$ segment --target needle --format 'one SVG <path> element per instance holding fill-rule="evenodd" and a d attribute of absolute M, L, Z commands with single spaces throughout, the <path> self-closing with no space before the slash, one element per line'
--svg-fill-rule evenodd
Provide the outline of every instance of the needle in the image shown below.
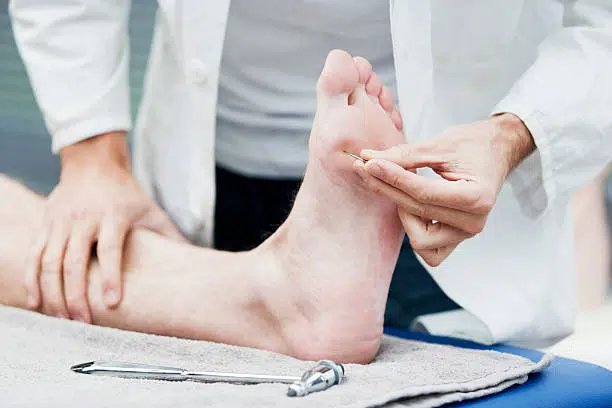
<path fill-rule="evenodd" d="M 359 160 L 363 163 L 365 164 L 368 161 L 356 155 L 346 151 L 344 151 L 344 153 L 353 158 Z"/>

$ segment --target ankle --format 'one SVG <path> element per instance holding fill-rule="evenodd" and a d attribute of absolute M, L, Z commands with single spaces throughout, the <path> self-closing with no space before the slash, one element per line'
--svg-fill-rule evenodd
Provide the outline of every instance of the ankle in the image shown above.
<path fill-rule="evenodd" d="M 318 287 L 315 275 L 321 264 L 315 261 L 306 249 L 292 244 L 296 227 L 296 220 L 290 217 L 280 229 L 257 249 L 258 262 L 266 267 L 258 281 L 256 292 L 270 319 L 270 324 L 276 331 L 284 353 L 303 360 L 313 360 L 330 359 L 345 363 L 369 363 L 377 353 L 382 335 L 382 319 L 375 319 L 377 323 L 365 316 L 357 316 L 360 312 L 355 307 L 354 302 L 342 293 L 342 287 L 350 287 L 352 282 L 345 282 L 338 288 L 328 287 L 327 289 Z"/>

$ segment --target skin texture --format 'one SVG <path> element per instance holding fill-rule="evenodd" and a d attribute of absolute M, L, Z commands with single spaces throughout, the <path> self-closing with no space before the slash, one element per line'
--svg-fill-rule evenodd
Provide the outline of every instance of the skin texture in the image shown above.
<path fill-rule="evenodd" d="M 530 133 L 521 120 L 512 114 L 502 114 L 479 122 L 448 128 L 439 138 L 416 145 L 401 144 L 384 151 L 364 149 L 360 156 L 369 161 L 365 165 L 358 161 L 354 163 L 354 169 L 371 191 L 391 200 L 398 205 L 398 212 L 413 249 L 431 266 L 438 266 L 463 241 L 481 232 L 485 225 L 487 218 L 510 171 L 536 148 Z M 442 177 L 434 180 L 417 175 L 414 169 L 429 167 Z"/>
<path fill-rule="evenodd" d="M 101 296 L 105 276 L 96 259 L 90 261 L 88 295 L 94 324 L 166 335 L 208 340 L 271 350 L 310 360 L 328 358 L 344 362 L 367 363 L 374 357 L 380 344 L 387 293 L 403 236 L 402 226 L 393 203 L 369 191 L 352 170 L 352 161 L 343 151 L 359 152 L 362 148 L 386 149 L 402 141 L 401 120 L 393 107 L 390 92 L 382 86 L 368 62 L 341 51 L 331 51 L 317 86 L 317 111 L 310 139 L 308 169 L 292 210 L 286 222 L 261 246 L 249 252 L 231 253 L 200 248 L 168 239 L 145 229 L 136 229 L 127 236 L 122 258 L 123 300 L 117 308 L 108 308 Z M 26 260 L 28 244 L 38 233 L 36 227 L 43 217 L 46 201 L 13 181 L 0 178 L 0 217 L 0 303 L 27 308 L 27 291 L 23 283 L 23 266 Z M 54 311 L 43 300 L 40 311 L 49 314 Z"/>
<path fill-rule="evenodd" d="M 42 219 L 36 227 L 38 232 L 29 254 L 24 278 L 28 291 L 29 306 L 37 309 L 43 302 L 49 313 L 55 316 L 91 323 L 91 314 L 87 294 L 88 277 L 87 268 L 94 241 L 102 269 L 103 284 L 101 289 L 106 304 L 111 307 L 117 306 L 122 298 L 121 274 L 122 250 L 125 238 L 132 227 L 143 227 L 177 240 L 183 240 L 181 235 L 165 212 L 151 199 L 142 190 L 131 173 L 128 147 L 124 132 L 112 132 L 92 138 L 64 148 L 61 152 L 62 169 L 60 181 L 46 201 Z"/>

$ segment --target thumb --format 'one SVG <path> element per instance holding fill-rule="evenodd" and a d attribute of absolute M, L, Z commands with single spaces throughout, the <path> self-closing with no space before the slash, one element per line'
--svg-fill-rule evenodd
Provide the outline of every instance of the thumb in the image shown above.
<path fill-rule="evenodd" d="M 182 234 L 167 214 L 158 208 L 153 210 L 144 218 L 139 223 L 137 223 L 143 227 L 158 233 L 168 238 L 178 242 L 187 242 L 186 238 Z"/>
<path fill-rule="evenodd" d="M 394 146 L 386 150 L 377 150 L 365 149 L 360 152 L 360 156 L 366 160 L 381 159 L 393 162 L 399 165 L 405 169 L 413 169 L 425 167 L 434 167 L 445 162 L 437 151 L 436 146 L 429 142 L 415 145 L 402 144 Z"/>

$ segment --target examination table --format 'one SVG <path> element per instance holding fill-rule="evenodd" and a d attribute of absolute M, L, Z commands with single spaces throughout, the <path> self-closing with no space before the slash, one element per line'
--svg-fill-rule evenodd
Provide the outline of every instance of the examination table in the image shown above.
<path fill-rule="evenodd" d="M 550 366 L 540 374 L 530 375 L 529 379 L 525 384 L 513 387 L 501 393 L 479 399 L 457 404 L 446 405 L 450 407 L 508 408 L 550 407 L 555 408 L 612 408 L 612 372 L 602 367 L 566 358 L 556 357 Z M 463 340 L 433 336 L 401 330 L 388 328 L 384 331 L 390 335 L 404 338 L 476 349 L 490 349 L 523 356 L 536 362 L 543 353 L 533 350 L 509 346 L 486 346 Z M 609 351 L 612 353 L 612 343 Z"/>

